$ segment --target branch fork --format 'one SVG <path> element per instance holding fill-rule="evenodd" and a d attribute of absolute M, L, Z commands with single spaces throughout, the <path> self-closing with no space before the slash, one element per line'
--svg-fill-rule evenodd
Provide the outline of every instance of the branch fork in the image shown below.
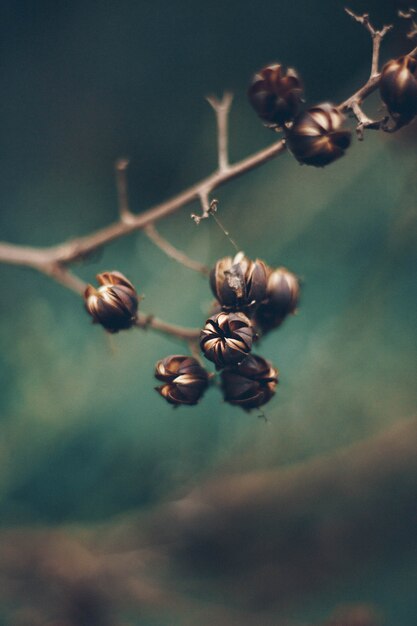
<path fill-rule="evenodd" d="M 207 98 L 216 115 L 217 129 L 217 169 L 202 180 L 169 199 L 138 214 L 134 214 L 129 207 L 127 180 L 128 158 L 121 158 L 116 162 L 115 169 L 118 198 L 119 220 L 90 234 L 51 247 L 39 248 L 0 242 L 0 262 L 33 268 L 55 280 L 74 292 L 83 295 L 86 286 L 84 282 L 72 273 L 67 266 L 85 258 L 113 241 L 143 229 L 149 238 L 167 255 L 186 266 L 206 274 L 208 270 L 204 265 L 189 258 L 160 235 L 155 227 L 155 223 L 197 200 L 201 203 L 202 214 L 192 216 L 196 223 L 212 215 L 223 231 L 228 235 L 216 216 L 217 200 L 210 201 L 210 195 L 219 187 L 269 161 L 286 150 L 285 138 L 280 140 L 261 150 L 235 163 L 230 164 L 228 150 L 228 123 L 233 94 L 226 92 L 221 99 L 211 96 Z M 358 15 L 349 9 L 345 11 L 356 21 L 364 26 L 372 38 L 372 59 L 370 76 L 365 84 L 337 107 L 342 112 L 351 111 L 358 121 L 357 132 L 361 140 L 365 129 L 382 129 L 387 131 L 386 120 L 371 120 L 362 109 L 362 102 L 378 88 L 381 76 L 378 70 L 381 41 L 391 29 L 392 25 L 385 26 L 380 30 L 373 28 L 368 14 Z M 137 325 L 141 328 L 149 328 L 172 335 L 187 341 L 196 341 L 198 331 L 173 325 L 141 313 Z M 401 15 L 415 23 L 415 9 Z M 407 54 L 417 59 L 417 46 Z"/>

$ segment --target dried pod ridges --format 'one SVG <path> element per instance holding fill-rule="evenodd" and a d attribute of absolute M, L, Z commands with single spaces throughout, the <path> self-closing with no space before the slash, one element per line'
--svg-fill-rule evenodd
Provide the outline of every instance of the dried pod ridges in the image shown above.
<path fill-rule="evenodd" d="M 242 361 L 250 351 L 252 347 L 254 332 L 252 324 L 250 320 L 247 316 L 240 312 L 232 313 L 220 312 L 220 313 L 208 319 L 205 326 L 201 331 L 200 344 L 202 350 L 205 357 L 214 363 L 218 369 L 222 368 L 228 365 Z"/>
<path fill-rule="evenodd" d="M 380 91 L 381 98 L 386 105 L 390 114 L 397 122 L 398 127 L 404 125 L 411 121 L 417 113 L 417 61 L 412 57 L 405 55 L 386 63 L 381 72 Z"/>
<path fill-rule="evenodd" d="M 138 295 L 132 283 L 121 273 L 117 271 L 99 273 L 96 278 L 99 284 L 98 288 L 88 285 L 84 293 L 84 299 L 86 308 L 88 312 L 92 317 L 95 323 L 101 324 L 108 332 L 113 333 L 131 328 L 135 324 L 138 307 Z"/>
<path fill-rule="evenodd" d="M 282 128 L 287 123 L 292 121 L 297 114 L 302 100 L 303 88 L 299 77 L 296 71 L 292 67 L 285 70 L 281 64 L 272 64 L 263 68 L 255 74 L 248 90 L 248 97 L 251 104 L 260 118 L 265 122 L 267 126 L 274 128 Z"/>
<path fill-rule="evenodd" d="M 267 290 L 267 298 L 256 310 L 254 319 L 256 326 L 264 334 L 275 328 L 279 327 L 287 316 L 293 314 L 296 310 L 298 305 L 300 292 L 300 285 L 297 276 L 282 266 L 274 270 L 271 269 L 268 275 Z"/>
<path fill-rule="evenodd" d="M 210 284 L 214 295 L 224 310 L 245 310 L 258 304 L 264 299 L 266 294 L 267 272 L 267 268 L 264 262 L 257 259 L 253 261 L 246 257 L 243 252 L 239 252 L 235 257 L 224 257 L 218 261 L 210 274 Z"/>
<path fill-rule="evenodd" d="M 168 402 L 174 405 L 195 405 L 200 400 L 208 385 L 209 376 L 207 372 L 194 357 L 181 355 L 171 355 L 157 362 L 155 369 L 155 377 L 165 384 L 155 388 L 161 396 L 165 398 Z"/>
<path fill-rule="evenodd" d="M 342 128 L 345 117 L 335 106 L 329 103 L 323 103 L 300 114 L 295 120 L 293 126 L 287 131 L 287 144 L 294 157 L 301 163 L 318 167 L 323 167 L 343 156 L 351 141 L 351 131 Z"/>
<path fill-rule="evenodd" d="M 278 380 L 278 371 L 268 360 L 256 355 L 249 355 L 240 364 L 224 369 L 221 374 L 222 386 L 225 401 L 238 406 L 246 410 L 257 408 L 267 403 L 274 396 Z"/>

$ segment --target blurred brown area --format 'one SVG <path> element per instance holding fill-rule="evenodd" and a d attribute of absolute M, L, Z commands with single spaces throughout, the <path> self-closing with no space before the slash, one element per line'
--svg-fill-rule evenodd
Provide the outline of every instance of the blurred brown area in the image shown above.
<path fill-rule="evenodd" d="M 10 606 L 10 625 L 102 626 L 143 623 L 129 620 L 129 611 L 137 618 L 164 614 L 168 624 L 293 625 L 297 622 L 280 620 L 280 612 L 297 605 L 312 592 L 324 592 L 331 581 L 355 575 L 369 563 L 386 555 L 415 549 L 415 524 L 417 517 L 416 489 L 417 485 L 417 419 L 400 422 L 378 436 L 330 454 L 287 468 L 236 475 L 219 475 L 178 501 L 163 506 L 146 518 L 117 519 L 106 525 L 81 528 L 3 531 L 0 540 L 0 587 L 2 604 Z M 371 607 L 356 606 L 337 609 L 322 626 L 377 626 L 383 623 Z"/>

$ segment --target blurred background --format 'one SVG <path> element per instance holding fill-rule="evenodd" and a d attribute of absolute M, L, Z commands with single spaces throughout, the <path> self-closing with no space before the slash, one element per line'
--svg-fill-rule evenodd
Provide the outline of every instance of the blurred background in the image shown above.
<path fill-rule="evenodd" d="M 393 135 L 368 132 L 363 143 L 355 141 L 345 157 L 325 169 L 301 167 L 287 153 L 217 191 L 221 221 L 246 253 L 289 268 L 304 280 L 300 312 L 262 343 L 262 354 L 276 363 L 281 375 L 277 396 L 266 408 L 268 422 L 223 403 L 217 389 L 210 390 L 198 407 L 173 409 L 154 392 L 153 366 L 157 359 L 185 349 L 179 341 L 133 330 L 110 338 L 90 321 L 76 295 L 30 270 L 0 265 L 2 292 L 0 303 L 0 624 L 26 626 L 228 624 L 253 625 L 415 626 L 417 617 L 416 309 L 416 123 Z M 237 161 L 277 139 L 264 128 L 245 100 L 251 74 L 273 60 L 296 67 L 303 77 L 308 103 L 343 100 L 368 78 L 371 43 L 365 30 L 345 14 L 340 0 L 229 1 L 145 0 L 51 2 L 1 2 L 0 237 L 5 241 L 42 247 L 90 232 L 118 218 L 113 162 L 122 155 L 130 157 L 129 188 L 132 209 L 137 213 L 178 192 L 216 167 L 215 119 L 203 97 L 229 90 L 236 94 L 230 120 L 230 158 Z M 142 309 L 177 324 L 201 326 L 212 298 L 206 279 L 170 261 L 140 233 L 116 242 L 74 270 L 88 282 L 101 270 L 118 269 L 129 277 L 145 297 Z M 189 206 L 160 224 L 160 232 L 192 257 L 209 265 L 234 250 L 212 220 L 196 225 L 188 216 L 199 207 Z M 397 28 L 383 43 L 382 61 L 411 48 L 396 10 L 409 4 L 378 0 L 352 1 L 348 6 L 359 12 L 369 11 L 376 26 L 396 20 Z M 380 104 L 375 97 L 364 108 L 377 116 Z"/>

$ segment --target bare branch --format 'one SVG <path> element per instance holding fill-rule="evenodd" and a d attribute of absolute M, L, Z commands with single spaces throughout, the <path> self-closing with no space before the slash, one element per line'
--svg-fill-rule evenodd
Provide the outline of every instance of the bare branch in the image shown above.
<path fill-rule="evenodd" d="M 145 227 L 144 231 L 150 240 L 168 256 L 184 266 L 201 273 L 205 275 L 209 274 L 210 270 L 207 266 L 190 258 L 183 252 L 172 245 L 169 241 L 162 237 L 153 224 L 150 224 Z"/>
<path fill-rule="evenodd" d="M 365 129 L 372 129 L 377 130 L 385 126 L 388 118 L 386 117 L 382 118 L 378 120 L 373 120 L 368 117 L 363 110 L 358 102 L 354 101 L 352 103 L 351 109 L 358 121 L 358 124 L 356 128 L 356 132 L 359 140 L 362 141 L 363 139 Z"/>
<path fill-rule="evenodd" d="M 213 213 L 210 204 L 210 194 L 219 187 L 267 162 L 286 150 L 285 138 L 280 140 L 265 148 L 234 164 L 229 165 L 227 153 L 227 121 L 232 99 L 232 95 L 226 93 L 220 101 L 210 97 L 209 102 L 216 112 L 218 127 L 218 151 L 219 167 L 215 172 L 173 197 L 137 215 L 131 213 L 128 203 L 126 177 L 127 159 L 120 159 L 116 164 L 116 170 L 119 200 L 120 220 L 90 234 L 51 247 L 37 248 L 0 242 L 0 262 L 33 268 L 49 276 L 75 292 L 82 293 L 85 285 L 65 268 L 68 265 L 85 258 L 105 245 L 113 241 L 149 226 L 196 200 L 200 200 L 203 210 L 201 215 L 192 215 L 197 222 Z M 364 128 L 378 128 L 382 126 L 382 121 L 374 121 L 367 117 L 360 104 L 379 87 L 380 76 L 377 72 L 380 42 L 391 27 L 387 26 L 377 32 L 370 23 L 367 14 L 358 16 L 347 8 L 347 13 L 366 27 L 374 40 L 371 75 L 368 81 L 338 107 L 342 111 L 351 110 L 358 119 L 358 133 L 362 135 Z M 172 259 L 183 254 L 176 249 L 173 256 L 173 246 L 164 240 L 162 248 L 166 253 L 169 247 Z M 417 59 L 417 46 L 407 54 Z M 162 238 L 157 234 L 160 244 Z M 154 240 L 156 232 L 153 228 Z"/>
<path fill-rule="evenodd" d="M 370 34 L 372 38 L 373 47 L 371 69 L 370 77 L 378 76 L 379 60 L 379 55 L 381 42 L 384 37 L 393 27 L 393 25 L 385 25 L 381 31 L 375 29 L 370 22 L 369 18 L 369 14 L 357 15 L 352 10 L 345 8 L 346 13 L 352 17 L 356 21 L 364 26 Z"/>
<path fill-rule="evenodd" d="M 215 112 L 217 124 L 218 159 L 218 170 L 224 172 L 229 168 L 228 145 L 228 118 L 233 99 L 233 94 L 229 92 L 225 92 L 221 100 L 218 99 L 214 96 L 207 97 L 207 100 Z"/>
<path fill-rule="evenodd" d="M 188 328 L 168 323 L 153 316 L 139 313 L 136 325 L 137 327 L 145 330 L 150 328 L 151 329 L 158 332 L 169 335 L 188 342 L 197 341 L 200 335 L 200 329 Z"/>

